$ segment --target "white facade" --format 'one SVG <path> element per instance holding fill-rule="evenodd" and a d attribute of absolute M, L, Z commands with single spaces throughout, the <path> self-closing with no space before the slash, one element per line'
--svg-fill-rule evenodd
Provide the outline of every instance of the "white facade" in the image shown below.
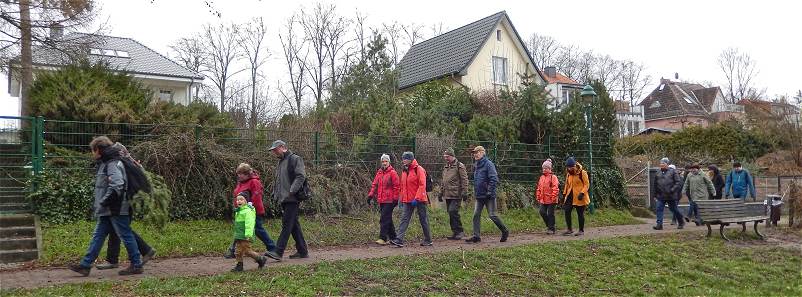
<path fill-rule="evenodd" d="M 618 123 L 619 129 L 619 137 L 623 137 L 627 136 L 636 135 L 644 129 L 645 129 L 645 119 L 643 106 L 633 106 L 629 107 L 629 111 L 620 111 L 616 113 L 616 118 Z"/>

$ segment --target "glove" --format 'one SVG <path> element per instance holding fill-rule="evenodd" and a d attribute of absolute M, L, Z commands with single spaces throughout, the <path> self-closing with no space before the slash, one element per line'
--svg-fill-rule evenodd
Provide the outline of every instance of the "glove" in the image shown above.
<path fill-rule="evenodd" d="M 466 202 L 468 199 L 468 195 L 466 194 L 462 194 L 462 198 L 461 196 L 463 202 Z"/>
<path fill-rule="evenodd" d="M 412 207 L 417 206 L 418 202 L 417 199 L 412 200 L 410 203 Z"/>
<path fill-rule="evenodd" d="M 367 204 L 370 205 L 371 205 L 371 201 L 375 199 L 374 198 L 373 196 L 368 196 L 367 200 Z"/>
<path fill-rule="evenodd" d="M 585 194 L 586 193 L 580 193 L 577 198 L 577 200 L 582 201 L 584 200 Z"/>

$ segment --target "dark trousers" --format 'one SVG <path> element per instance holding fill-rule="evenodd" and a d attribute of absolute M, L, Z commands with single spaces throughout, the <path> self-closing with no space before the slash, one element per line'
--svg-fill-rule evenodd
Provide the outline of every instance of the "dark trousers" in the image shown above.
<path fill-rule="evenodd" d="M 584 232 L 584 224 L 585 222 L 584 213 L 586 206 L 576 206 L 572 205 L 573 199 L 569 198 L 572 197 L 570 193 L 567 197 L 566 202 L 563 206 L 566 224 L 568 230 L 572 230 L 572 209 L 576 209 L 577 214 L 578 218 L 579 230 L 580 232 Z"/>
<path fill-rule="evenodd" d="M 121 242 L 119 237 L 113 229 L 111 229 L 108 237 L 106 258 L 107 262 L 113 264 L 118 264 L 119 260 L 120 248 Z M 138 249 L 140 254 L 144 256 L 151 252 L 152 249 L 137 233 L 132 231 L 133 236 L 137 244 Z"/>
<path fill-rule="evenodd" d="M 276 253 L 282 257 L 285 250 L 290 236 L 290 234 L 295 242 L 296 251 L 302 255 L 308 255 L 307 245 L 305 241 L 299 221 L 299 203 L 295 202 L 287 202 L 282 204 L 283 213 L 282 218 L 282 229 L 277 242 Z"/>
<path fill-rule="evenodd" d="M 387 241 L 396 239 L 396 234 L 395 227 L 393 221 L 393 213 L 396 203 L 380 203 L 380 239 Z"/>
<path fill-rule="evenodd" d="M 496 199 L 476 199 L 476 201 L 473 218 L 473 233 L 474 237 L 480 237 L 481 221 L 481 214 L 483 209 L 487 208 L 488 215 L 493 222 L 502 233 L 507 233 L 508 229 L 507 228 L 496 213 Z"/>
<path fill-rule="evenodd" d="M 452 232 L 455 235 L 460 234 L 465 232 L 462 225 L 460 216 L 459 212 L 461 205 L 461 199 L 447 199 L 446 202 L 447 206 L 447 210 L 449 217 L 449 221 Z"/>
<path fill-rule="evenodd" d="M 556 204 L 541 204 L 540 206 L 539 213 L 543 220 L 549 230 L 554 231 L 556 230 L 555 223 L 555 208 Z"/>
<path fill-rule="evenodd" d="M 657 200 L 656 211 L 656 225 L 662 226 L 663 222 L 663 218 L 665 206 L 666 202 L 669 206 L 669 208 L 673 215 L 674 220 L 678 221 L 678 224 L 683 225 L 684 223 L 682 216 L 680 212 L 677 207 L 677 200 Z"/>

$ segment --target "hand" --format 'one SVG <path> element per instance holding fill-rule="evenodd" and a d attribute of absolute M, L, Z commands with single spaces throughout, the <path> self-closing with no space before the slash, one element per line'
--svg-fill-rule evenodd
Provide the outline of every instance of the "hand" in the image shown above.
<path fill-rule="evenodd" d="M 374 198 L 372 196 L 368 196 L 367 200 L 367 204 L 370 205 L 371 205 L 371 202 Z"/>
<path fill-rule="evenodd" d="M 580 193 L 577 198 L 577 200 L 582 201 L 584 200 L 585 194 L 586 193 Z"/>
<path fill-rule="evenodd" d="M 443 202 L 443 199 L 442 192 L 439 196 L 438 194 L 438 198 L 437 198 L 439 202 Z"/>

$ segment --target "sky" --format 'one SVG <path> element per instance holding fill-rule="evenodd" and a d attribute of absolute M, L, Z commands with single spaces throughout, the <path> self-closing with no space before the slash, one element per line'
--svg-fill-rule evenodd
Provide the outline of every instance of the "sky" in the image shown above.
<path fill-rule="evenodd" d="M 729 47 L 736 47 L 749 54 L 756 61 L 759 72 L 755 82 L 757 87 L 767 89 L 768 96 L 783 95 L 793 96 L 802 86 L 796 74 L 802 67 L 802 25 L 799 14 L 802 10 L 802 1 L 722 1 L 718 0 L 630 1 L 437 1 L 407 0 L 399 2 L 354 0 L 324 1 L 286 1 L 248 0 L 208 1 L 221 14 L 219 18 L 211 13 L 204 0 L 98 0 L 100 15 L 96 22 L 108 35 L 133 38 L 161 53 L 170 56 L 169 45 L 178 39 L 200 31 L 202 24 L 224 22 L 243 22 L 254 17 L 263 17 L 269 30 L 268 45 L 272 55 L 266 67 L 268 80 L 279 81 L 285 74 L 278 34 L 285 19 L 303 7 L 309 8 L 320 2 L 325 4 L 334 3 L 341 15 L 353 16 L 356 11 L 366 15 L 369 25 L 394 22 L 422 24 L 427 27 L 442 23 L 444 29 L 453 29 L 503 10 L 507 12 L 516 28 L 525 40 L 532 33 L 551 36 L 564 44 L 574 44 L 584 49 L 642 63 L 646 66 L 656 85 L 659 77 L 672 78 L 677 72 L 681 81 L 710 81 L 723 85 L 724 77 L 716 62 L 721 51 Z M 18 114 L 17 100 L 8 96 L 6 76 L 0 78 L 0 115 Z M 648 94 L 655 86 L 649 86 L 643 95 Z M 428 38 L 430 30 L 423 30 Z"/>

